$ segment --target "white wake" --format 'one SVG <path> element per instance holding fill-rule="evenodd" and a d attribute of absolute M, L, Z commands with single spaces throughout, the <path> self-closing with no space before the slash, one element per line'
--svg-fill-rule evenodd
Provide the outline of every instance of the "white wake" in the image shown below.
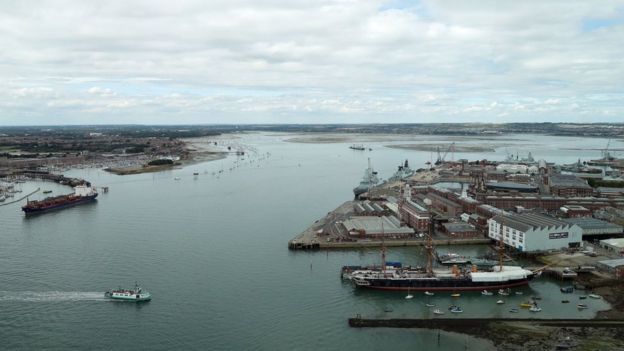
<path fill-rule="evenodd" d="M 52 302 L 75 301 L 102 301 L 107 300 L 104 296 L 104 292 L 90 292 L 68 291 L 47 291 L 43 292 L 25 291 L 15 292 L 17 291 L 0 291 L 0 302 L 7 301 L 39 302 Z"/>

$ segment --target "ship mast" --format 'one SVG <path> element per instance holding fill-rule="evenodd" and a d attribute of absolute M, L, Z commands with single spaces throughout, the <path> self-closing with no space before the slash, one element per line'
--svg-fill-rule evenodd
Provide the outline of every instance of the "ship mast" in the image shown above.
<path fill-rule="evenodd" d="M 502 216 L 501 225 L 500 239 L 499 237 L 498 245 L 497 249 L 499 257 L 499 272 L 503 272 L 503 262 L 504 246 L 503 237 L 505 229 L 505 216 L 503 212 Z"/>
<path fill-rule="evenodd" d="M 432 276 L 433 274 L 433 241 L 432 237 L 433 227 L 433 217 L 431 214 L 430 217 L 429 232 L 427 236 L 427 241 L 425 244 L 425 248 L 427 252 L 427 259 L 426 272 L 428 276 Z"/>
<path fill-rule="evenodd" d="M 381 218 L 381 228 L 382 236 L 381 255 L 381 270 L 382 274 L 385 274 L 386 262 L 386 256 L 385 247 L 384 236 L 383 217 L 379 217 Z"/>

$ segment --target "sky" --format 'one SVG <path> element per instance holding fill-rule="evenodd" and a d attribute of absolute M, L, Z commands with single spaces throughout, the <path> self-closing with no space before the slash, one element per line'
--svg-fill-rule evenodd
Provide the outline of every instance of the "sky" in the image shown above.
<path fill-rule="evenodd" d="M 624 1 L 472 1 L 280 0 L 58 1 L 0 0 L 0 125 L 114 124 L 263 123 L 418 123 L 441 122 L 624 122 Z"/>

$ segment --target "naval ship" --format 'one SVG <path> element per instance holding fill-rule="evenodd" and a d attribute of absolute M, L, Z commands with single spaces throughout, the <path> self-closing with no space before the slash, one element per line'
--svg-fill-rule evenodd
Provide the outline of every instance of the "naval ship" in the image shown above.
<path fill-rule="evenodd" d="M 370 159 L 369 157 L 368 162 L 368 167 L 365 171 L 363 178 L 359 185 L 353 189 L 354 194 L 356 199 L 362 194 L 368 192 L 371 188 L 379 183 L 379 180 L 377 176 L 377 172 L 372 169 Z"/>

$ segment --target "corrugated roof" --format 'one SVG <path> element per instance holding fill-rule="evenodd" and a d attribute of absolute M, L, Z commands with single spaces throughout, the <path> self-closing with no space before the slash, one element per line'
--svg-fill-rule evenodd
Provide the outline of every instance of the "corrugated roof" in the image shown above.
<path fill-rule="evenodd" d="M 622 230 L 623 228 L 622 226 L 595 218 L 585 217 L 581 217 L 577 218 L 572 218 L 562 219 L 566 222 L 580 226 L 583 229 L 618 229 Z"/>
<path fill-rule="evenodd" d="M 542 214 L 527 212 L 528 213 L 514 214 L 510 216 L 504 216 L 498 215 L 493 218 L 494 220 L 507 226 L 521 231 L 525 231 L 536 228 L 564 227 L 568 227 L 573 225 L 556 218 Z"/>
<path fill-rule="evenodd" d="M 607 239 L 599 241 L 601 242 L 601 243 L 617 247 L 622 248 L 624 248 L 624 238 L 615 238 L 613 239 Z"/>
<path fill-rule="evenodd" d="M 558 175 L 552 175 L 550 178 L 550 185 L 553 186 L 565 187 L 588 188 L 592 188 L 587 183 L 587 182 L 575 176 L 571 175 L 566 175 L 560 174 Z"/>
<path fill-rule="evenodd" d="M 624 266 L 624 258 L 620 259 L 616 259 L 599 261 L 599 263 L 610 267 L 613 268 L 619 267 L 620 266 Z"/>

